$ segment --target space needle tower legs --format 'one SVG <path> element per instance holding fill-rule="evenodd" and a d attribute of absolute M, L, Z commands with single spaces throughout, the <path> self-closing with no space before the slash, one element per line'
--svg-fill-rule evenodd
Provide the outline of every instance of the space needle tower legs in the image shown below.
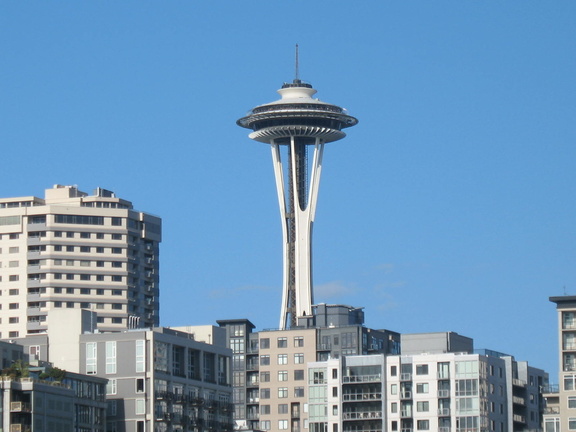
<path fill-rule="evenodd" d="M 324 147 L 325 143 L 339 140 L 346 135 L 341 129 L 356 125 L 358 120 L 348 115 L 345 109 L 311 98 L 316 92 L 311 85 L 296 79 L 291 83 L 285 83 L 278 92 L 281 96 L 280 100 L 254 108 L 244 117 L 237 121 L 237 125 L 254 130 L 248 137 L 271 146 L 278 199 L 280 208 L 284 248 L 283 259 L 283 289 L 280 322 L 280 330 L 296 326 L 298 316 L 312 316 L 313 293 L 312 278 L 312 227 L 316 208 Z M 308 148 L 313 148 L 313 159 L 308 173 Z M 286 160 L 282 161 L 281 150 L 285 146 L 287 150 Z"/>

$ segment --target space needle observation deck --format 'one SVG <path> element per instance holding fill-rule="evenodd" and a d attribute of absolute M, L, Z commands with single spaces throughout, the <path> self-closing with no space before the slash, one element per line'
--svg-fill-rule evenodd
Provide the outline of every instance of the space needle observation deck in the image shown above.
<path fill-rule="evenodd" d="M 324 144 L 341 139 L 347 135 L 341 130 L 356 125 L 359 120 L 347 114 L 344 108 L 314 99 L 316 91 L 311 85 L 297 78 L 291 83 L 285 83 L 278 92 L 282 99 L 253 108 L 247 115 L 237 121 L 238 126 L 253 130 L 249 135 L 251 139 L 271 145 L 273 163 L 282 223 L 283 243 L 283 292 L 279 329 L 290 328 L 296 326 L 298 316 L 311 316 L 313 303 L 312 270 L 312 230 L 317 200 L 322 163 Z M 313 158 L 310 165 L 308 159 L 308 148 L 313 149 Z"/>

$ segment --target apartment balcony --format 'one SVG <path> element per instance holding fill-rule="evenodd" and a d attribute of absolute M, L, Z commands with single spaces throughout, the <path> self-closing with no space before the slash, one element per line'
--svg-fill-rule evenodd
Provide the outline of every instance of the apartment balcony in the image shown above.
<path fill-rule="evenodd" d="M 378 419 L 382 418 L 382 411 L 352 411 L 350 412 L 342 412 L 342 420 L 357 420 Z"/>
<path fill-rule="evenodd" d="M 382 429 L 380 428 L 368 429 L 355 429 L 357 428 L 348 429 L 344 428 L 343 431 L 344 432 L 382 432 Z"/>
<path fill-rule="evenodd" d="M 401 400 L 405 400 L 410 399 L 412 398 L 412 394 L 411 391 L 403 391 L 405 392 L 401 392 L 400 397 Z"/>
<path fill-rule="evenodd" d="M 258 371 L 259 369 L 259 363 L 256 362 L 252 363 L 248 362 L 246 366 L 247 371 Z"/>
<path fill-rule="evenodd" d="M 400 376 L 400 380 L 403 381 L 410 381 L 412 376 L 412 374 L 410 373 L 401 373 Z"/>
<path fill-rule="evenodd" d="M 11 424 L 10 427 L 10 432 L 31 432 L 31 425 L 27 424 L 17 423 L 19 424 Z"/>
<path fill-rule="evenodd" d="M 513 416 L 513 421 L 515 422 L 522 423 L 526 423 L 526 417 L 521 415 L 515 414 Z"/>
<path fill-rule="evenodd" d="M 297 411 L 292 411 L 291 414 L 291 418 L 294 419 L 299 419 L 301 415 L 299 410 L 295 410 Z"/>
<path fill-rule="evenodd" d="M 10 405 L 10 411 L 13 412 L 24 412 L 26 413 L 31 412 L 31 405 L 30 403 L 22 402 L 11 402 Z"/>
<path fill-rule="evenodd" d="M 513 403 L 516 404 L 524 406 L 525 404 L 525 399 L 521 397 L 515 396 L 513 396 L 512 399 Z"/>
<path fill-rule="evenodd" d="M 513 379 L 512 382 L 513 386 L 521 387 L 525 387 L 526 386 L 526 382 L 522 380 L 518 379 Z"/>
<path fill-rule="evenodd" d="M 259 397 L 248 397 L 247 400 L 247 404 L 258 404 L 259 402 Z"/>
<path fill-rule="evenodd" d="M 560 414 L 560 408 L 558 407 L 545 407 L 543 411 L 543 414 L 546 415 L 555 415 Z"/>
<path fill-rule="evenodd" d="M 438 398 L 449 398 L 450 396 L 450 390 L 440 389 L 442 390 L 438 390 Z"/>
<path fill-rule="evenodd" d="M 411 418 L 412 416 L 412 410 L 401 410 L 400 414 L 401 418 Z"/>
<path fill-rule="evenodd" d="M 450 432 L 451 430 L 451 428 L 447 426 L 443 426 L 438 428 L 438 432 Z"/>
<path fill-rule="evenodd" d="M 255 412 L 256 413 L 248 413 L 247 415 L 247 419 L 250 420 L 259 420 L 259 413 Z"/>
<path fill-rule="evenodd" d="M 413 429 L 411 428 L 403 428 L 402 427 L 401 432 L 413 432 Z"/>
<path fill-rule="evenodd" d="M 343 401 L 352 401 L 373 400 L 380 400 L 382 397 L 382 393 L 377 393 L 366 392 L 362 393 L 357 393 L 343 394 Z"/>
<path fill-rule="evenodd" d="M 447 417 L 445 416 L 450 416 L 450 409 L 448 408 L 439 408 L 438 411 L 438 416 L 442 416 Z"/>
<path fill-rule="evenodd" d="M 378 375 L 368 375 L 348 376 L 344 376 L 343 379 L 343 383 L 351 383 L 372 382 L 378 382 L 382 379 L 380 374 L 376 374 Z"/>

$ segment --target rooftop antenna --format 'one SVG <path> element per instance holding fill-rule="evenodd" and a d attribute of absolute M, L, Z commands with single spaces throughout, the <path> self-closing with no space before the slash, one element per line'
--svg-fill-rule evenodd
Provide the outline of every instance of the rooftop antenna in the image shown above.
<path fill-rule="evenodd" d="M 297 43 L 295 46 L 295 76 L 294 83 L 300 83 L 299 74 L 299 47 Z"/>

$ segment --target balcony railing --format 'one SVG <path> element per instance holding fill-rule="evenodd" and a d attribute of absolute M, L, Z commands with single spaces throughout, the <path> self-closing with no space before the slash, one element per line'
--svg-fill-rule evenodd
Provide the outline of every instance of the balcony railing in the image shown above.
<path fill-rule="evenodd" d="M 450 416 L 450 409 L 448 408 L 439 408 L 438 411 L 438 415 L 441 416 Z"/>
<path fill-rule="evenodd" d="M 30 412 L 31 410 L 31 405 L 30 403 L 22 402 L 11 402 L 10 405 L 10 411 L 13 412 Z"/>
<path fill-rule="evenodd" d="M 344 376 L 343 378 L 343 382 L 345 383 L 366 382 L 374 382 L 381 381 L 381 376 L 382 375 L 379 374 L 375 375 L 368 375 L 348 376 Z"/>
<path fill-rule="evenodd" d="M 441 398 L 446 398 L 450 397 L 450 390 L 443 389 L 439 389 L 441 390 L 438 390 L 438 397 Z"/>
<path fill-rule="evenodd" d="M 380 393 L 375 393 L 367 392 L 365 393 L 359 393 L 343 394 L 343 401 L 350 401 L 371 400 L 377 400 L 382 398 L 382 394 Z"/>
<path fill-rule="evenodd" d="M 354 411 L 352 412 L 346 412 L 342 413 L 343 420 L 347 420 L 368 419 L 382 419 L 382 411 Z"/>

